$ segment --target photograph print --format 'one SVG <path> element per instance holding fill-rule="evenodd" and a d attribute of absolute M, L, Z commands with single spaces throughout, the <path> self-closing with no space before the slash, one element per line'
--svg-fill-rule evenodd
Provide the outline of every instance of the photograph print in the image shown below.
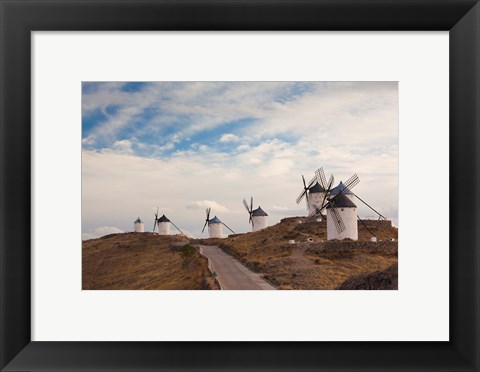
<path fill-rule="evenodd" d="M 398 82 L 389 81 L 355 82 L 82 82 L 82 290 L 398 290 Z"/>

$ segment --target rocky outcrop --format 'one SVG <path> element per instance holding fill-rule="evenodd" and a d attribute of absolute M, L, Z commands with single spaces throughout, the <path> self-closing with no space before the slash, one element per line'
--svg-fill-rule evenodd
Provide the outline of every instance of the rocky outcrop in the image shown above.
<path fill-rule="evenodd" d="M 351 277 L 341 284 L 337 289 L 342 290 L 398 290 L 398 264 L 394 264 L 386 269 L 385 271 L 378 271 L 366 274 L 363 274 Z"/>

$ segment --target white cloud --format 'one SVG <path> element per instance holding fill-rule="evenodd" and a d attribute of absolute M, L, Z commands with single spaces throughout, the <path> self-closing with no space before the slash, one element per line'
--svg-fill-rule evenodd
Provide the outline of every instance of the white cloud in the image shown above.
<path fill-rule="evenodd" d="M 201 209 L 212 208 L 212 213 L 221 212 L 228 212 L 228 208 L 214 201 L 208 200 L 198 200 L 200 201 L 195 201 L 189 202 L 186 206 L 187 209 Z"/>
<path fill-rule="evenodd" d="M 240 138 L 237 136 L 233 134 L 229 133 L 225 134 L 223 134 L 219 139 L 219 141 L 223 143 L 234 142 L 238 142 Z"/>
<path fill-rule="evenodd" d="M 129 140 L 121 140 L 119 141 L 115 141 L 112 146 L 112 150 L 118 153 L 126 154 L 130 154 L 133 153 L 132 146 L 132 142 Z"/>
<path fill-rule="evenodd" d="M 82 234 L 82 240 L 86 240 L 98 238 L 109 234 L 121 233 L 125 232 L 124 231 L 115 227 L 107 226 L 100 226 L 93 230 Z"/>

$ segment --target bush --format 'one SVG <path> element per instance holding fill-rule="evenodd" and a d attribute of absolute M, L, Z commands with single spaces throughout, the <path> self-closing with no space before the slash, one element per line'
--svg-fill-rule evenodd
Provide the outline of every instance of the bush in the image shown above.
<path fill-rule="evenodd" d="M 196 253 L 196 249 L 193 245 L 189 244 L 185 244 L 180 250 L 180 254 L 181 254 L 183 258 L 191 257 L 192 256 Z"/>

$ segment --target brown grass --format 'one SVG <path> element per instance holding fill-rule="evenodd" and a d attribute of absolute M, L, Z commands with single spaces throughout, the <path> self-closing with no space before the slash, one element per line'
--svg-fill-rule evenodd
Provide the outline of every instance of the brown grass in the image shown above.
<path fill-rule="evenodd" d="M 351 277 L 347 280 L 340 286 L 336 289 L 347 290 L 366 290 L 373 289 L 390 290 L 394 290 L 398 289 L 398 264 L 396 263 L 383 271 L 376 271 L 372 273 L 356 275 Z"/>
<path fill-rule="evenodd" d="M 398 247 L 397 243 L 398 229 L 385 224 L 373 230 L 379 241 L 379 243 L 370 243 L 371 234 L 359 223 L 359 241 L 326 241 L 326 223 L 300 223 L 304 218 L 298 217 L 284 219 L 281 223 L 257 232 L 237 235 L 224 239 L 204 239 L 204 244 L 218 245 L 227 252 L 241 261 L 252 270 L 261 273 L 270 281 L 280 289 L 334 289 L 338 287 L 350 277 L 384 270 L 393 264 L 397 263 L 398 257 Z M 296 245 L 290 245 L 288 240 L 296 240 Z M 313 243 L 307 241 L 308 237 L 313 239 Z M 396 239 L 393 243 L 390 238 Z"/>
<path fill-rule="evenodd" d="M 211 276 L 208 269 L 206 258 L 200 255 L 197 249 L 189 245 L 189 239 L 181 236 L 164 236 L 147 233 L 127 233 L 110 235 L 82 242 L 82 290 L 175 290 L 218 289 L 216 282 Z"/>

